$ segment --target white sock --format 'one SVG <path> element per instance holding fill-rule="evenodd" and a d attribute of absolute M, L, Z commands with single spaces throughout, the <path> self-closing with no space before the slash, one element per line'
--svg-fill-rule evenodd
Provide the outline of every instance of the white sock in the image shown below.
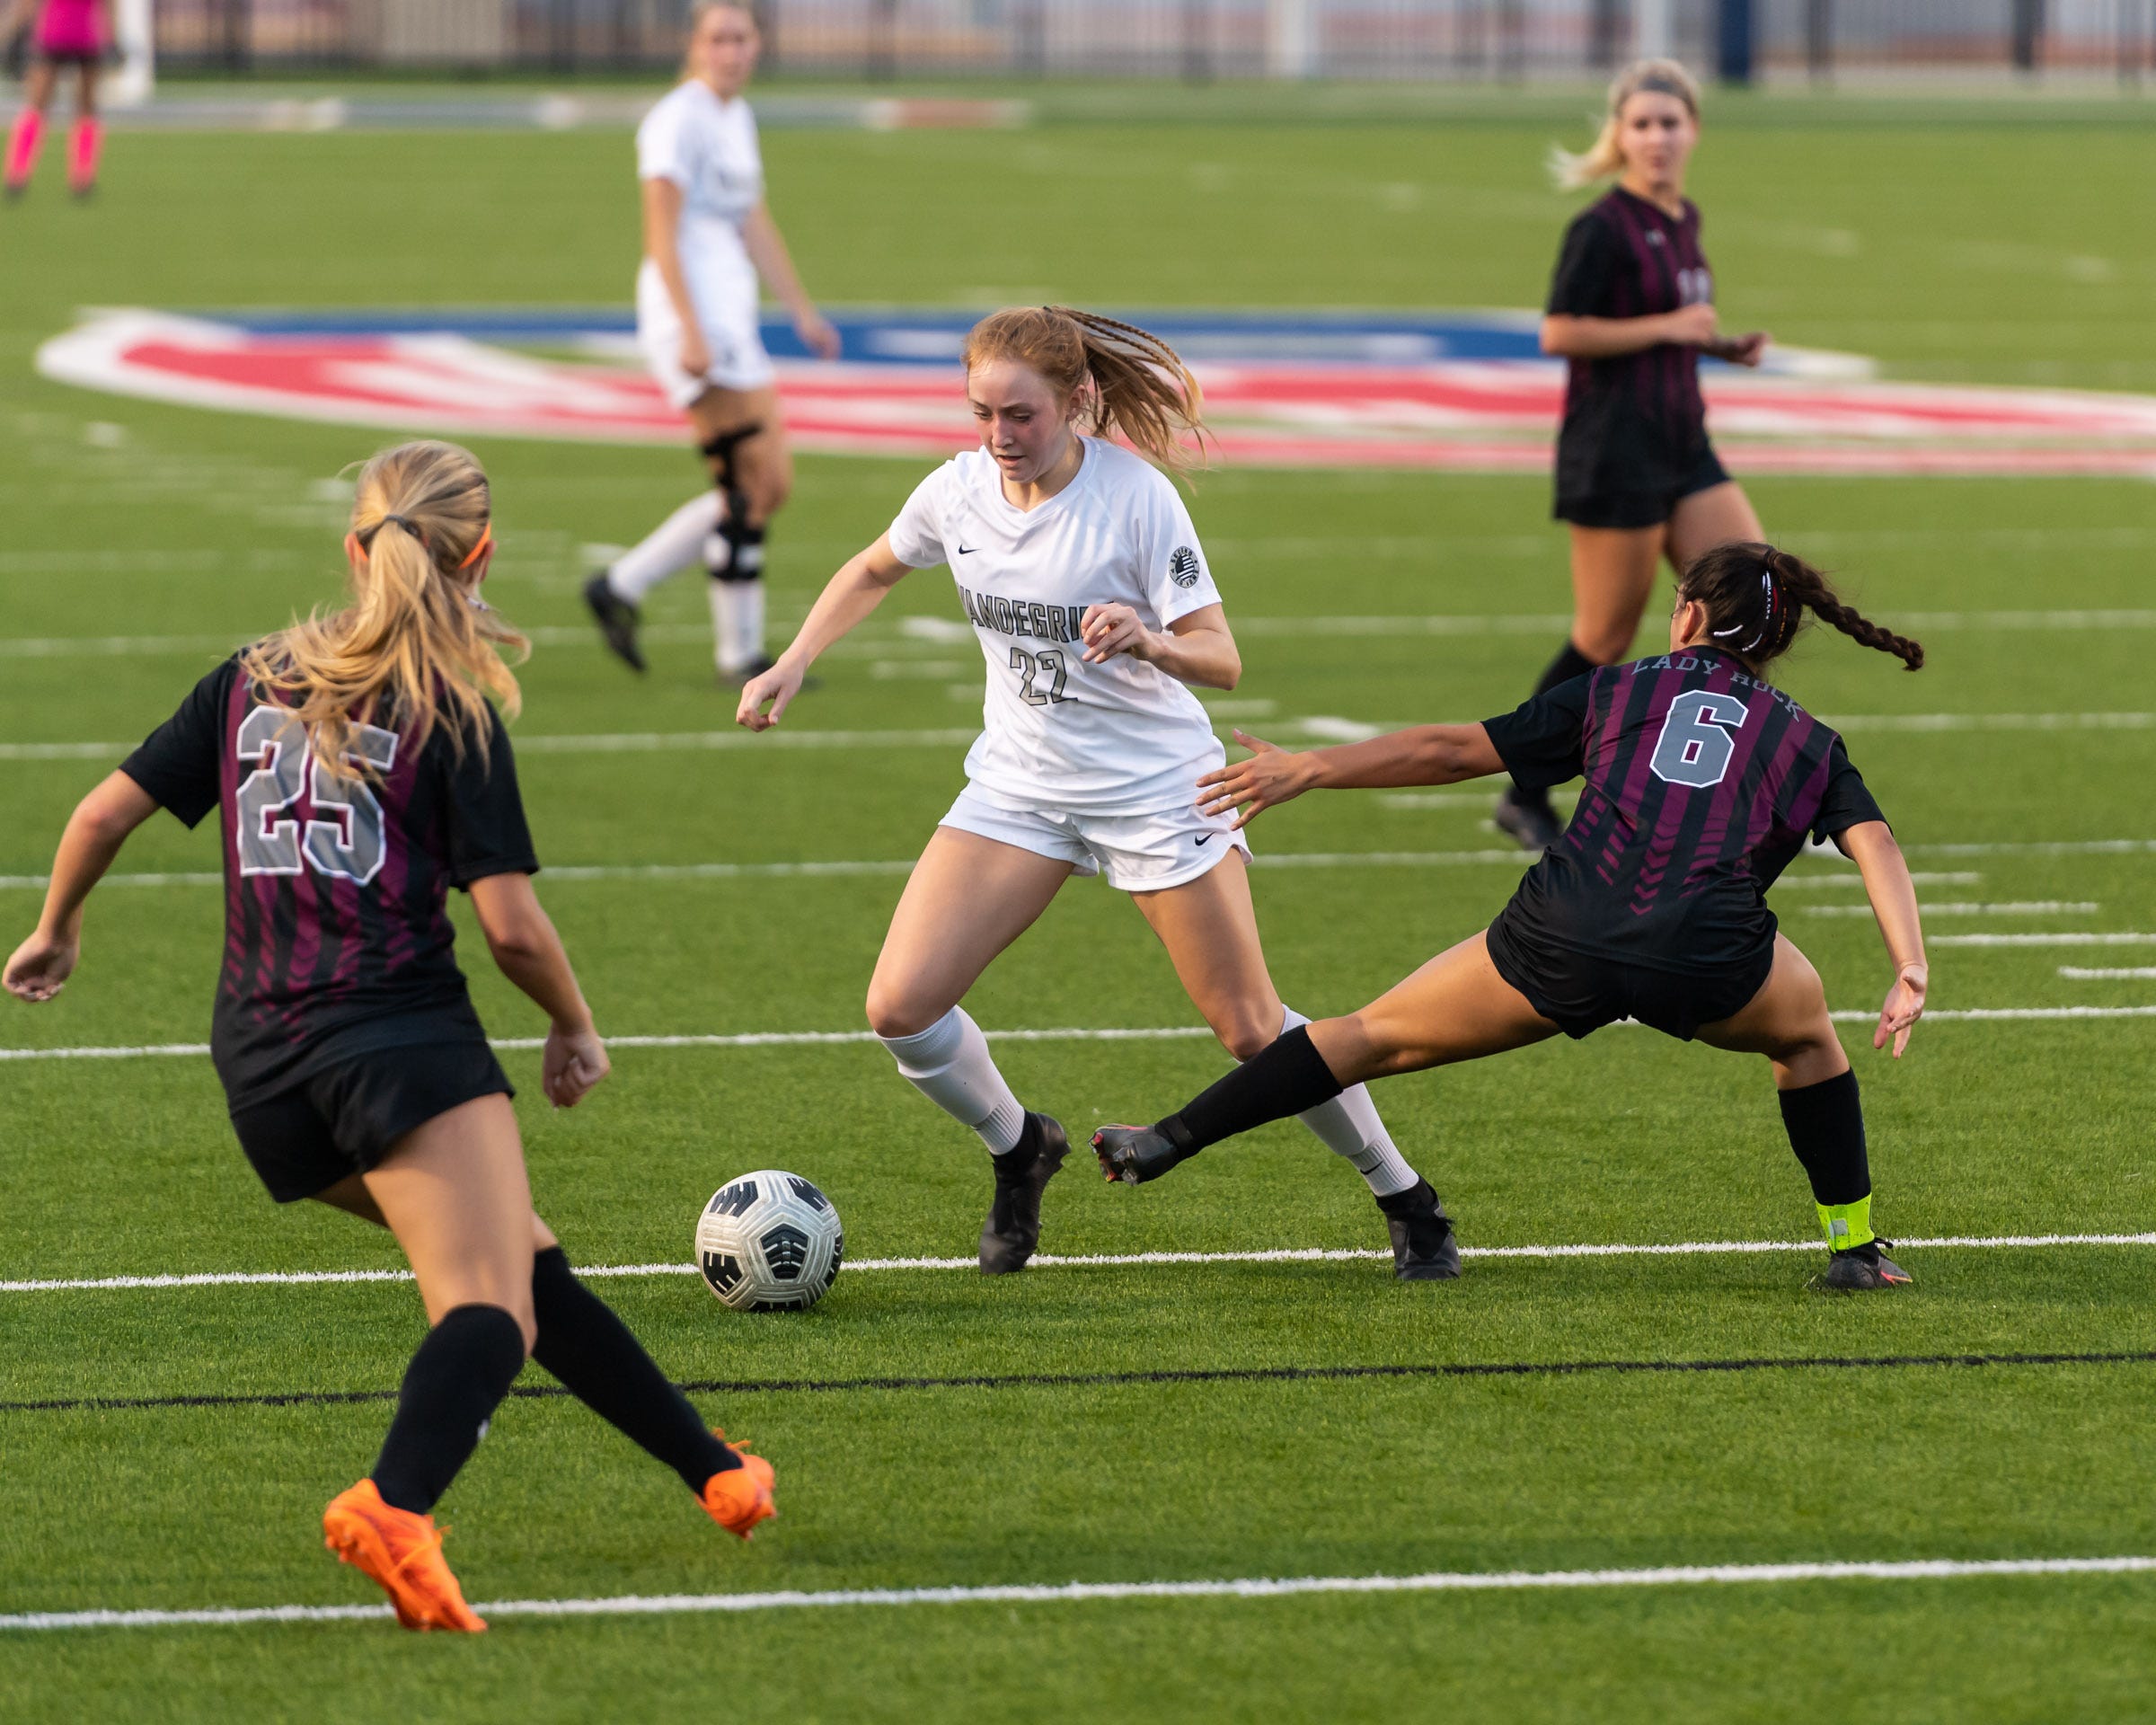
<path fill-rule="evenodd" d="M 764 656 L 765 598 L 764 583 L 759 579 L 707 582 L 714 632 L 716 662 L 721 673 L 736 674 Z"/>
<path fill-rule="evenodd" d="M 607 570 L 608 584 L 617 596 L 632 604 L 641 604 L 649 591 L 670 575 L 697 561 L 704 538 L 712 532 L 720 515 L 720 500 L 716 491 L 707 489 L 682 506 Z"/>
<path fill-rule="evenodd" d="M 1025 1110 L 994 1065 L 984 1035 L 975 1022 L 960 1008 L 955 1007 L 929 1029 L 909 1037 L 879 1039 L 896 1058 L 900 1073 L 945 1111 L 976 1132 L 992 1153 L 1001 1154 L 1015 1147 L 1023 1133 Z"/>
<path fill-rule="evenodd" d="M 1374 1197 L 1382 1198 L 1411 1190 L 1420 1178 L 1402 1158 L 1392 1140 L 1364 1084 L 1357 1084 L 1330 1101 L 1300 1115 L 1298 1119 L 1336 1153 L 1352 1163 L 1363 1174 Z M 1312 1022 L 1290 1007 L 1285 1010 L 1282 1034 Z"/>

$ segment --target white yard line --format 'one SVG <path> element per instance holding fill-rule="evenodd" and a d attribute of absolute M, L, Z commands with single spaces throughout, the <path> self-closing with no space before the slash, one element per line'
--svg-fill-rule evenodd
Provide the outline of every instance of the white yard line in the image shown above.
<path fill-rule="evenodd" d="M 942 1606 L 1065 1605 L 1137 1599 L 1268 1599 L 1321 1595 L 1463 1593 L 1780 1584 L 1842 1580 L 1890 1581 L 2136 1574 L 2156 1571 L 2156 1557 L 2125 1555 L 2109 1557 L 1814 1561 L 1538 1571 L 1437 1571 L 1401 1575 L 1265 1577 L 1186 1580 L 1038 1583 L 526 1599 L 479 1603 L 473 1609 L 490 1619 L 738 1614 L 782 1610 Z M 0 1631 L 21 1632 L 386 1621 L 393 1615 L 388 1606 L 289 1606 L 134 1610 L 102 1609 L 0 1614 Z"/>
<path fill-rule="evenodd" d="M 2089 915 L 2098 912 L 2101 906 L 2092 901 L 1952 901 L 1924 903 L 1921 909 L 1926 917 L 1940 916 Z M 1816 917 L 1870 916 L 1873 913 L 1869 905 L 1850 906 L 1806 906 L 1804 914 Z"/>
<path fill-rule="evenodd" d="M 606 1038 L 609 1049 L 679 1049 L 867 1045 L 879 1041 L 871 1031 L 864 1031 L 622 1035 Z M 1924 1022 L 2061 1021 L 2081 1019 L 2118 1019 L 2156 1016 L 2156 1006 L 2065 1006 L 1946 1009 L 1926 1013 Z M 1016 1029 L 985 1031 L 986 1039 L 1027 1042 L 1205 1039 L 1213 1034 L 1206 1027 L 1188 1026 Z M 211 1052 L 208 1043 L 172 1043 L 150 1045 L 105 1045 L 42 1048 L 0 1048 L 0 1062 L 201 1057 Z M 543 1048 L 542 1038 L 495 1038 L 490 1042 L 498 1050 L 527 1051 Z M 1854 1023 L 1874 1023 L 1878 1014 L 1871 1009 L 1846 1009 L 1830 1013 L 1833 1022 Z M 2062 937 L 2001 937 L 1997 939 L 2036 941 Z M 1621 1021 L 1612 1029 L 1639 1028 L 1630 1021 Z M 1950 943 L 1957 937 L 1941 937 L 1932 944 Z M 2156 942 L 2155 935 L 2133 938 Z"/>
<path fill-rule="evenodd" d="M 2156 967 L 2150 966 L 2110 969 L 2060 966 L 2057 972 L 2062 978 L 2081 980 L 2156 980 Z"/>
<path fill-rule="evenodd" d="M 2156 945 L 2156 932 L 2097 932 L 1947 934 L 1931 936 L 1928 942 L 1931 946 L 1988 948 Z"/>
<path fill-rule="evenodd" d="M 66 1291 L 135 1291 L 235 1286 L 308 1286 L 408 1282 L 411 1271 L 377 1269 L 284 1271 L 218 1271 L 91 1278 L 52 1278 L 0 1280 L 0 1295 Z M 1819 1252 L 1816 1239 L 1627 1243 L 1588 1243 L 1462 1247 L 1465 1259 L 1543 1260 L 1738 1255 Z M 1034 1268 L 1071 1269 L 1317 1262 L 1388 1260 L 1390 1249 L 1336 1249 L 1307 1247 L 1238 1251 L 1144 1251 L 1127 1253 L 1037 1254 L 1030 1261 Z M 1994 1236 L 1898 1237 L 1901 1249 L 2020 1250 L 2072 1247 L 2156 1247 L 2156 1233 L 2072 1233 Z M 977 1270 L 975 1257 L 918 1256 L 847 1260 L 846 1273 Z M 695 1275 L 694 1263 L 672 1261 L 578 1266 L 578 1275 L 588 1278 L 639 1278 Z"/>

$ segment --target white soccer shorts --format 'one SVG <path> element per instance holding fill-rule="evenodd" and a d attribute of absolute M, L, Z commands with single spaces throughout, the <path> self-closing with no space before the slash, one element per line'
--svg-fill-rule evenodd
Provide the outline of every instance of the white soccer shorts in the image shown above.
<path fill-rule="evenodd" d="M 1194 806 L 1136 814 L 1082 814 L 1025 806 L 988 793 L 970 783 L 939 824 L 1072 863 L 1079 877 L 1103 873 L 1109 886 L 1129 892 L 1162 890 L 1183 885 L 1208 872 L 1232 849 L 1250 859 L 1250 847 L 1241 834 L 1232 831 L 1232 816 L 1206 817 Z"/>
<path fill-rule="evenodd" d="M 647 260 L 639 274 L 637 287 L 637 344 L 648 367 L 671 405 L 684 411 L 711 385 L 741 392 L 761 388 L 774 381 L 775 373 L 761 339 L 757 301 L 753 285 L 745 292 L 702 289 L 692 277 L 690 287 L 712 364 L 702 378 L 685 374 L 679 364 L 682 325 L 655 264 Z"/>

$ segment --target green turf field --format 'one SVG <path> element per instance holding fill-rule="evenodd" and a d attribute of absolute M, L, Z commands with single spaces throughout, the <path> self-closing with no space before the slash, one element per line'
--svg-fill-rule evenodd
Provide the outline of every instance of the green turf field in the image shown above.
<path fill-rule="evenodd" d="M 2148 1244 L 1911 1248 L 1914 1288 L 1858 1302 L 1808 1292 L 1809 1252 L 1473 1258 L 1457 1284 L 1395 1287 L 1378 1259 L 1042 1267 L 1000 1283 L 959 1268 L 851 1269 L 808 1316 L 737 1318 L 681 1274 L 602 1283 L 711 1413 L 776 1460 L 782 1518 L 738 1548 L 614 1433 L 559 1397 L 512 1401 L 442 1510 L 473 1600 L 2156 1554 Z M 1259 1717 L 1807 1721 L 1857 1709 L 1909 1721 L 2151 1718 L 2156 1576 L 2032 1574 L 1480 1591 L 892 1605 L 500 1621 L 485 1639 L 409 1639 L 376 1621 L 0 1633 L 0 1717 L 381 1719 Z M 623 137 L 118 135 L 96 206 L 43 197 L 0 213 L 0 946 L 30 931 L 50 847 L 73 801 L 234 641 L 336 591 L 340 470 L 376 436 L 79 394 L 34 378 L 29 356 L 82 307 L 592 303 L 625 299 L 636 241 Z M 632 540 L 697 482 L 685 454 L 502 441 L 484 446 L 501 524 L 493 599 L 540 634 L 516 737 L 552 911 L 610 1034 L 851 1031 L 900 875 L 960 783 L 961 746 L 871 735 L 964 730 L 977 713 L 977 650 L 903 621 L 959 617 L 947 577 L 923 572 L 843 651 L 788 727 L 870 733 L 860 745 L 600 749 L 543 739 L 723 730 L 693 583 L 661 590 L 652 677 L 635 685 L 582 632 L 582 544 Z M 1931 914 L 1934 1010 L 2156 1006 L 2156 933 L 2139 946 L 1956 945 L 1941 936 L 2156 931 L 2146 597 L 2156 499 L 2146 482 L 1773 480 L 1750 487 L 1770 529 L 1931 650 L 1921 676 L 1829 636 L 1784 663 L 1793 692 L 1839 726 L 1907 846 Z M 1551 122 L 1487 110 L 1422 125 L 1063 124 L 999 136 L 771 133 L 773 199 L 809 282 L 833 303 L 1464 306 L 1534 304 L 1565 208 L 1538 181 Z M 0 1410 L 0 1613 L 374 1603 L 319 1547 L 320 1506 L 371 1463 L 385 1402 L 199 1405 L 187 1398 L 393 1391 L 423 1320 L 409 1286 L 367 1282 L 0 1293 L 0 1402 L 174 1397 L 164 1408 Z M 1895 377 L 2156 390 L 2144 120 L 2120 108 L 2014 122 L 1772 103 L 1711 132 L 1695 180 L 1727 316 L 1800 343 L 1873 353 Z M 1562 632 L 1564 558 L 1542 480 L 1222 472 L 1193 500 L 1247 663 L 1223 725 L 1480 718 L 1517 701 Z M 539 1205 L 583 1265 L 681 1261 L 700 1201 L 734 1172 L 790 1165 L 834 1195 L 853 1260 L 968 1257 L 987 1187 L 978 1146 L 859 1045 L 622 1049 L 613 1082 L 571 1116 L 536 1103 L 536 1055 L 511 1052 Z M 1812 1218 L 1763 1066 L 1625 1028 L 1379 1089 L 1387 1120 L 1479 1248 L 1807 1240 Z M 2151 1018 L 1940 1019 L 1893 1066 L 1845 1025 L 1865 1084 L 1881 1225 L 1897 1238 L 2133 1234 L 2152 1227 Z M 391 1245 L 341 1216 L 273 1210 L 232 1145 L 206 1059 L 0 1063 L 0 1278 L 394 1268 Z M 1256 893 L 1278 985 L 1306 1013 L 1348 1009 L 1489 918 L 1515 882 L 1476 792 L 1306 801 L 1259 823 Z M 1142 1192 L 1105 1188 L 1074 1162 L 1050 1191 L 1044 1250 L 1066 1254 L 1376 1250 L 1385 1235 L 1358 1180 L 1297 1127 L 1273 1127 Z M 0 1048 L 25 1049 L 199 1042 L 220 943 L 214 886 L 115 881 L 93 902 L 78 979 L 49 1008 L 0 1004 Z M 990 1030 L 1188 1029 L 1197 1021 L 1134 909 L 1099 883 L 1077 883 L 968 1002 Z M 1022 1095 L 1081 1130 L 1174 1105 L 1224 1065 L 1204 1039 L 1006 1041 L 998 1055 Z M 813 458 L 773 539 L 774 615 L 790 624 L 832 567 L 887 525 L 924 464 Z M 1801 860 L 1775 900 L 1842 1010 L 1875 1009 L 1890 977 L 1850 869 Z M 160 818 L 122 858 L 123 875 L 214 870 L 216 840 Z M 473 986 L 498 1036 L 544 1030 L 480 959 Z M 1491 617 L 1487 632 L 1349 632 L 1327 618 Z M 638 875 L 648 865 L 834 862 L 888 871 Z M 1710 1373 L 1549 1369 L 1594 1363 L 1753 1365 Z M 1445 1366 L 1524 1370 L 1348 1376 L 1346 1367 Z M 21 745 L 115 744 L 57 760 Z"/>

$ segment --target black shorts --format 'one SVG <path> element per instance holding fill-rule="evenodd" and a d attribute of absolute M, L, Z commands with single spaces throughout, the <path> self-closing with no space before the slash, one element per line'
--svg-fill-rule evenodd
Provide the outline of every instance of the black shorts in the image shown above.
<path fill-rule="evenodd" d="M 1653 969 L 1567 948 L 1541 937 L 1508 909 L 1491 924 L 1486 937 L 1489 956 L 1499 975 L 1569 1037 L 1579 1039 L 1613 1022 L 1630 1018 L 1683 1041 L 1693 1039 L 1700 1027 L 1731 1017 L 1743 1009 L 1766 984 L 1775 952 L 1772 938 L 1742 961 L 1712 970 L 1687 973 Z"/>
<path fill-rule="evenodd" d="M 326 1066 L 278 1095 L 233 1109 L 231 1119 L 243 1150 L 271 1196 L 281 1204 L 313 1197 L 338 1181 L 373 1168 L 400 1138 L 429 1119 L 481 1096 L 515 1093 L 491 1048 L 485 1042 L 457 1040 L 384 1049 Z"/>
<path fill-rule="evenodd" d="M 1657 526 L 1668 521 L 1681 499 L 1729 481 L 1729 475 L 1709 444 L 1697 460 L 1674 484 L 1652 489 L 1599 491 L 1568 495 L 1560 491 L 1553 511 L 1553 518 L 1583 526 L 1632 529 Z"/>

